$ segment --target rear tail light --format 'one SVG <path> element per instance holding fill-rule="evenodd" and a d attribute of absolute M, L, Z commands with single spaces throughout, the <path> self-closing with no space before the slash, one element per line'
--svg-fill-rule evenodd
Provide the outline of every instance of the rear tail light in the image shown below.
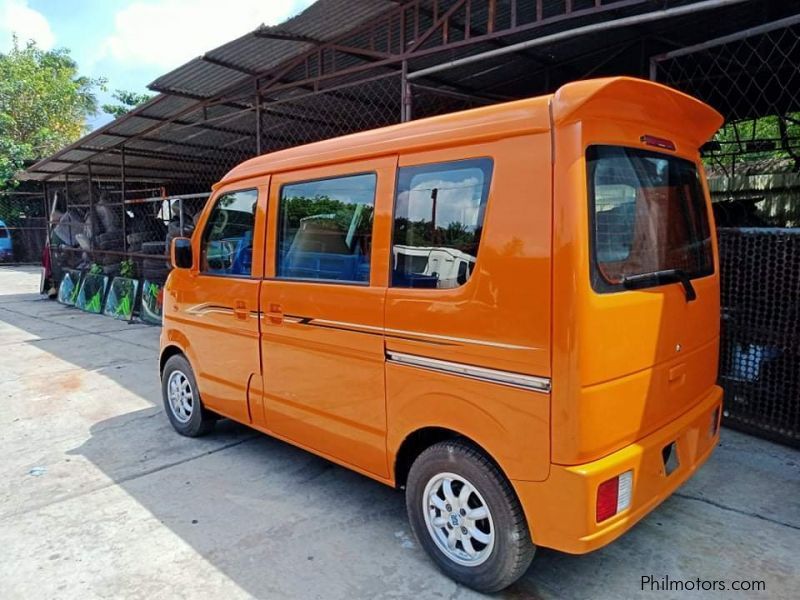
<path fill-rule="evenodd" d="M 596 505 L 596 522 L 601 522 L 629 508 L 631 504 L 633 471 L 629 470 L 617 476 L 602 483 L 598 487 Z"/>

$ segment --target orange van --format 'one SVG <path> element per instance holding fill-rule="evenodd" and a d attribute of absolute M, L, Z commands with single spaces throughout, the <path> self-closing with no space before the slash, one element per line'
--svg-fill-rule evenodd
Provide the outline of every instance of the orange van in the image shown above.
<path fill-rule="evenodd" d="M 219 417 L 236 420 L 405 492 L 409 521 L 420 544 L 446 574 L 474 589 L 495 592 L 524 574 L 538 545 L 572 553 L 587 553 L 617 538 L 685 482 L 708 457 L 718 440 L 722 390 L 716 386 L 719 327 L 719 268 L 711 205 L 698 149 L 723 123 L 719 113 L 689 96 L 651 82 L 621 77 L 570 83 L 551 95 L 429 118 L 306 145 L 254 158 L 234 168 L 216 186 L 191 239 L 175 239 L 171 249 L 174 268 L 166 285 L 160 364 L 165 411 L 176 431 L 192 437 L 208 432 Z"/>

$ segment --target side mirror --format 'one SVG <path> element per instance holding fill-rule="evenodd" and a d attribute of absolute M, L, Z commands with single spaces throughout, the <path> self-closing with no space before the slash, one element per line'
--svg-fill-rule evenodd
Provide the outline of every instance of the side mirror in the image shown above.
<path fill-rule="evenodd" d="M 193 264 L 193 256 L 192 252 L 191 241 L 189 238 L 181 237 L 177 237 L 172 240 L 171 250 L 171 262 L 175 269 L 190 269 Z"/>

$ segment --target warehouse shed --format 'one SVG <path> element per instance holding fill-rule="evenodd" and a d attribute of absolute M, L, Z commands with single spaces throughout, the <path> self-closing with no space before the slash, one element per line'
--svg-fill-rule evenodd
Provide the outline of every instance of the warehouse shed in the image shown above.
<path fill-rule="evenodd" d="M 703 150 L 715 202 L 722 260 L 723 333 L 719 379 L 726 390 L 727 422 L 794 445 L 800 443 L 800 164 L 800 2 L 749 0 L 321 0 L 279 26 L 256 26 L 251 33 L 211 50 L 150 83 L 154 99 L 24 170 L 29 195 L 18 199 L 51 216 L 48 226 L 28 227 L 53 240 L 49 254 L 55 270 L 98 262 L 113 270 L 120 260 L 151 261 L 154 242 L 164 255 L 171 224 L 185 234 L 213 184 L 239 162 L 263 153 L 385 125 L 550 92 L 572 80 L 622 74 L 652 79 L 688 92 L 716 107 L 726 118 L 726 124 Z M 89 223 L 91 234 L 80 243 L 56 216 L 72 215 L 73 225 Z"/>

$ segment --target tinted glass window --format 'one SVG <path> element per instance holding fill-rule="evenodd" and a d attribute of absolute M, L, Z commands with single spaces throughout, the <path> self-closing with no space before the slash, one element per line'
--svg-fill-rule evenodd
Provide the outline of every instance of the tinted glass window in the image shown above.
<path fill-rule="evenodd" d="M 8 230 L 4 227 L 0 227 L 0 238 L 5 238 L 9 237 L 8 234 Z"/>
<path fill-rule="evenodd" d="M 217 275 L 246 276 L 251 275 L 253 231 L 257 201 L 257 190 L 247 190 L 223 194 L 218 198 L 210 216 L 203 235 L 201 251 L 201 271 Z"/>
<path fill-rule="evenodd" d="M 394 221 L 392 287 L 455 288 L 467 282 L 475 266 L 492 172 L 492 162 L 489 158 L 399 168 Z"/>
<path fill-rule="evenodd" d="M 682 271 L 690 277 L 706 276 L 714 270 L 707 207 L 695 163 L 665 154 L 635 149 L 610 146 L 593 146 L 588 149 L 587 160 L 592 218 L 595 272 L 594 283 L 600 288 L 622 284 L 625 277 L 675 269 Z"/>
<path fill-rule="evenodd" d="M 365 283 L 369 282 L 374 204 L 377 178 L 374 173 L 369 173 L 283 185 L 281 190 L 279 210 L 277 276 L 283 278 L 325 280 Z"/>

